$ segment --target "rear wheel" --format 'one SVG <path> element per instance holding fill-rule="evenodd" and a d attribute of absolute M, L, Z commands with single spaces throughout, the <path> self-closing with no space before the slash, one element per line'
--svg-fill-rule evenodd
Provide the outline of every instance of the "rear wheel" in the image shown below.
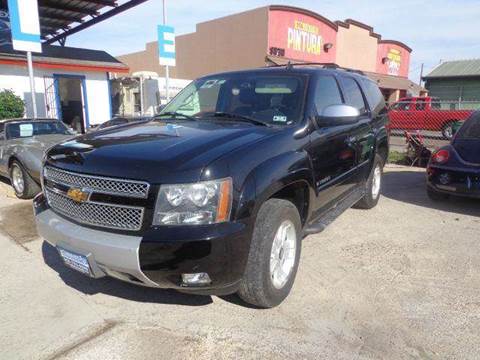
<path fill-rule="evenodd" d="M 376 206 L 379 200 L 381 191 L 383 174 L 383 162 L 382 158 L 378 155 L 376 155 L 372 169 L 366 184 L 366 192 L 363 198 L 353 206 L 356 208 L 366 209 L 370 209 Z"/>
<path fill-rule="evenodd" d="M 21 199 L 32 199 L 40 191 L 40 187 L 36 183 L 25 170 L 21 163 L 15 160 L 10 167 L 10 178 L 12 186 L 17 197 Z"/>
<path fill-rule="evenodd" d="M 270 199 L 263 204 L 258 214 L 255 225 L 246 270 L 239 289 L 238 294 L 245 302 L 263 308 L 270 308 L 279 305 L 289 294 L 293 285 L 298 267 L 301 249 L 301 231 L 302 227 L 299 213 L 295 205 L 288 201 L 280 199 Z"/>
<path fill-rule="evenodd" d="M 449 197 L 449 195 L 441 193 L 438 192 L 430 188 L 427 188 L 427 194 L 430 199 L 434 201 L 440 201 L 447 200 Z"/>

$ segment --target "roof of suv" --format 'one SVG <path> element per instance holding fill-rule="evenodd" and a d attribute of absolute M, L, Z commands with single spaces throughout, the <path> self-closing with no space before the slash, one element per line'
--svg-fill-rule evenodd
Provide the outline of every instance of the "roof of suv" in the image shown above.
<path fill-rule="evenodd" d="M 344 68 L 331 64 L 309 64 L 307 63 L 303 64 L 292 64 L 272 66 L 242 70 L 230 71 L 207 75 L 201 78 L 207 78 L 220 75 L 233 74 L 263 73 L 267 74 L 284 72 L 289 72 L 295 74 L 305 74 L 312 75 L 320 73 L 345 73 L 354 76 L 370 80 L 372 80 L 360 71 L 352 69 Z"/>

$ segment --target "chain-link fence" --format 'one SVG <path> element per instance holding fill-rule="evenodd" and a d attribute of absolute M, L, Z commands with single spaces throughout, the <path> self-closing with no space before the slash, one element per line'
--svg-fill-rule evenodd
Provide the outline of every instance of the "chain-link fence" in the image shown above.
<path fill-rule="evenodd" d="M 430 152 L 437 148 L 449 143 L 455 133 L 467 118 L 476 110 L 480 110 L 480 102 L 470 101 L 440 101 L 427 97 L 423 98 L 414 98 L 404 101 L 400 101 L 389 105 L 388 109 L 391 151 L 405 155 L 404 162 L 421 166 L 425 165 L 428 160 Z"/>

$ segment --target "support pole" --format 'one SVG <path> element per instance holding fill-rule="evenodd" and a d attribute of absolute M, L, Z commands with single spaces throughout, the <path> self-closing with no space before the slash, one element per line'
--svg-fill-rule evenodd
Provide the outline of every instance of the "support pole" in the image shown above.
<path fill-rule="evenodd" d="M 168 104 L 169 100 L 169 67 L 167 64 L 165 67 L 165 82 L 166 100 Z M 166 25 L 167 21 L 166 2 L 166 0 L 163 0 L 163 25 Z"/>
<path fill-rule="evenodd" d="M 35 82 L 33 68 L 32 54 L 31 52 L 27 52 L 27 58 L 28 68 L 30 83 L 31 96 L 33 112 L 33 118 L 36 119 L 37 117 L 37 110 L 35 92 Z"/>
<path fill-rule="evenodd" d="M 422 85 L 422 81 L 424 69 L 424 63 L 422 63 L 421 65 L 420 76 L 419 83 L 420 87 Z"/>
<path fill-rule="evenodd" d="M 144 82 L 143 75 L 141 75 L 140 78 L 140 115 L 143 116 L 144 114 Z"/>

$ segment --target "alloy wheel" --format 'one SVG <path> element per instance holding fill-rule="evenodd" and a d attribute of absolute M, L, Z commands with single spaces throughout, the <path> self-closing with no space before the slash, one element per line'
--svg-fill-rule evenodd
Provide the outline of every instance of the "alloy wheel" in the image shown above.
<path fill-rule="evenodd" d="M 373 199 L 377 199 L 380 193 L 381 185 L 381 181 L 382 175 L 381 170 L 379 165 L 378 164 L 375 168 L 372 180 L 372 197 Z"/>
<path fill-rule="evenodd" d="M 22 194 L 24 191 L 25 187 L 23 175 L 22 170 L 17 166 L 19 165 L 14 165 L 12 169 L 12 184 L 15 190 L 18 194 Z"/>
<path fill-rule="evenodd" d="M 270 261 L 270 275 L 273 286 L 277 289 L 282 289 L 288 281 L 295 265 L 297 235 L 294 224 L 289 220 L 282 222 L 277 231 L 272 246 Z"/>

